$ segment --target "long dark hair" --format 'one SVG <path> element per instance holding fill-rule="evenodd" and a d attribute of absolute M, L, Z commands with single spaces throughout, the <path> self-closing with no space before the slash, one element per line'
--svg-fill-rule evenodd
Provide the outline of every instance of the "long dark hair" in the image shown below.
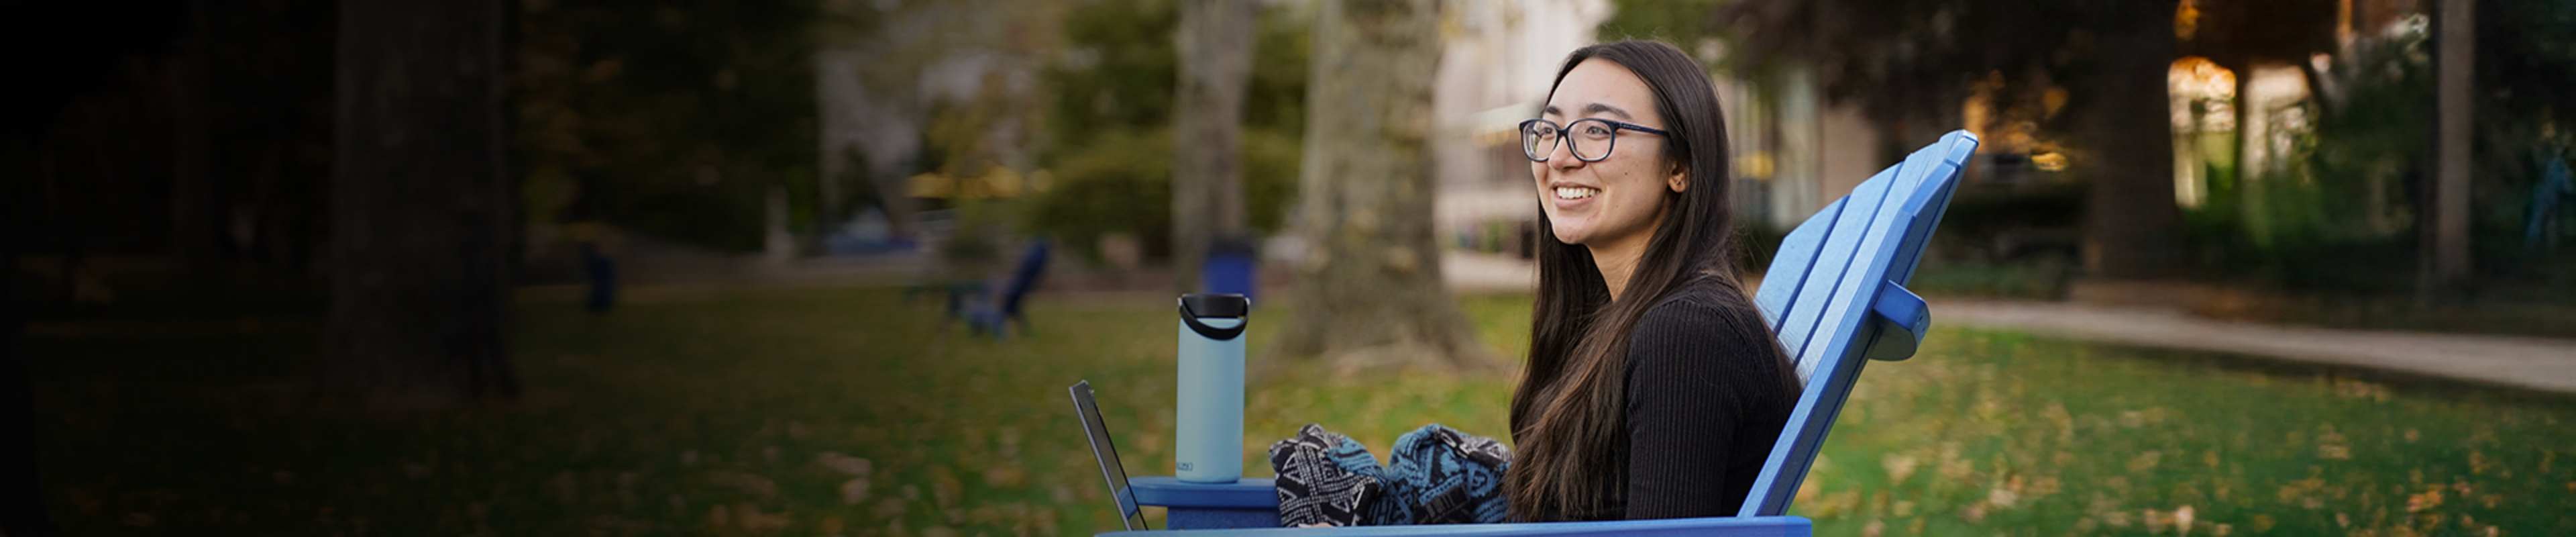
<path fill-rule="evenodd" d="M 1622 41 L 1579 48 L 1565 59 L 1554 83 L 1587 59 L 1598 58 L 1619 64 L 1638 75 L 1650 89 L 1667 134 L 1663 137 L 1670 166 L 1686 173 L 1688 184 L 1683 193 L 1665 191 L 1667 208 L 1618 300 L 1613 300 L 1588 249 L 1558 242 L 1543 210 L 1536 253 L 1539 280 L 1527 367 L 1512 400 L 1510 423 L 1516 455 L 1506 474 L 1505 488 L 1512 519 L 1532 521 L 1618 517 L 1612 495 L 1623 493 L 1626 477 L 1624 412 L 1628 334 L 1650 306 L 1688 285 L 1704 281 L 1719 284 L 1722 307 L 1753 311 L 1730 262 L 1737 240 L 1728 210 L 1729 154 L 1722 113 L 1711 81 L 1700 65 L 1672 45 L 1650 41 Z M 1775 341 L 1763 344 L 1784 364 L 1780 371 L 1789 371 Z"/>

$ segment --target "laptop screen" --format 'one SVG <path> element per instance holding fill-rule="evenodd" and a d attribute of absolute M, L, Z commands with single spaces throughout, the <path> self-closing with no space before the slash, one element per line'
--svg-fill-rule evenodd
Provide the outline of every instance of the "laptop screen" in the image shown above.
<path fill-rule="evenodd" d="M 1129 487 L 1128 477 L 1120 461 L 1105 422 L 1097 407 L 1092 389 L 1086 380 L 1069 387 L 1071 397 L 1082 421 L 1089 444 L 1099 465 L 1125 529 L 1130 530 L 1148 530 L 1140 507 Z"/>

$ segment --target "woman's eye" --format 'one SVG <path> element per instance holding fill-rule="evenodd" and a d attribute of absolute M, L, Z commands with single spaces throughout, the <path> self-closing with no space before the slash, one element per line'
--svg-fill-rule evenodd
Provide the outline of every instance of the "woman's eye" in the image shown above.
<path fill-rule="evenodd" d="M 1603 126 L 1593 125 L 1588 125 L 1581 128 L 1582 134 L 1588 137 L 1596 139 L 1608 137 L 1611 133 L 1611 129 Z"/>

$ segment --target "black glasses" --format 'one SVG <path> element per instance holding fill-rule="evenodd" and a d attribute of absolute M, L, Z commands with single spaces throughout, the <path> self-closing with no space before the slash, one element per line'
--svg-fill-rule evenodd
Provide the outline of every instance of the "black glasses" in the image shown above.
<path fill-rule="evenodd" d="M 1570 153 L 1579 160 L 1585 162 L 1598 162 L 1607 158 L 1614 150 L 1618 130 L 1631 130 L 1665 136 L 1666 131 L 1635 124 L 1598 118 L 1587 118 L 1574 121 L 1562 126 L 1544 119 L 1531 119 L 1518 124 L 1525 156 L 1533 162 L 1547 162 L 1561 140 L 1569 144 Z"/>

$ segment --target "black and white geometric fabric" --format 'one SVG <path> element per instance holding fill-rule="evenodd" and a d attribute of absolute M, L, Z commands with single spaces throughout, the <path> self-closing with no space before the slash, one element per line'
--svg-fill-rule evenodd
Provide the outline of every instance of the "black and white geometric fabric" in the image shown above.
<path fill-rule="evenodd" d="M 1389 464 L 1381 467 L 1359 443 L 1310 423 L 1297 436 L 1274 444 L 1270 450 L 1280 502 L 1280 515 L 1283 526 L 1324 526 L 1489 523 L 1504 522 L 1506 506 L 1499 485 L 1510 460 L 1509 450 L 1497 441 L 1433 424 L 1400 436 Z"/>
<path fill-rule="evenodd" d="M 1289 527 L 1360 525 L 1364 507 L 1378 494 L 1378 466 L 1364 446 L 1342 435 L 1330 432 L 1315 424 L 1307 424 L 1294 437 L 1274 443 L 1268 450 L 1275 473 L 1275 486 L 1282 526 Z"/>

